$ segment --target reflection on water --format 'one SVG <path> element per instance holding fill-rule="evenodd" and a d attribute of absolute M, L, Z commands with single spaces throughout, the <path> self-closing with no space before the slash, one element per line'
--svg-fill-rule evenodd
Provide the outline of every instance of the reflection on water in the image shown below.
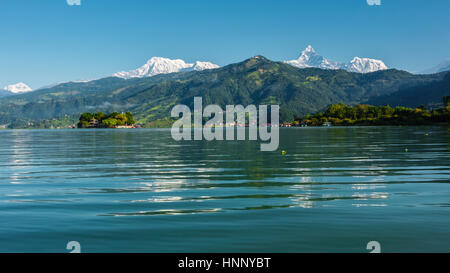
<path fill-rule="evenodd" d="M 257 141 L 175 142 L 167 130 L 0 130 L 0 162 L 0 251 L 48 251 L 65 252 L 61 246 L 71 240 L 84 241 L 84 251 L 145 251 L 149 252 L 206 251 L 296 252 L 309 251 L 365 251 L 365 241 L 386 240 L 384 251 L 449 251 L 450 227 L 450 177 L 449 132 L 446 128 L 404 127 L 354 128 L 293 128 L 280 130 L 280 150 L 276 152 L 261 152 Z"/>

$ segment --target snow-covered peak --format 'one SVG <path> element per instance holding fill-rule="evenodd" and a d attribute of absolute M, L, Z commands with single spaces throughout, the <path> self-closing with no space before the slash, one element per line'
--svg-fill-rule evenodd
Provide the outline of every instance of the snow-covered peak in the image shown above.
<path fill-rule="evenodd" d="M 294 60 L 286 61 L 284 62 L 299 68 L 303 68 L 314 67 L 325 69 L 344 69 L 348 71 L 354 72 L 365 73 L 388 69 L 388 68 L 383 61 L 374 59 L 354 57 L 352 61 L 345 63 L 341 63 L 329 60 L 318 54 L 310 44 L 305 50 L 303 50 L 299 58 Z"/>
<path fill-rule="evenodd" d="M 306 49 L 303 51 L 302 50 L 302 55 L 305 54 L 312 53 L 316 53 L 314 49 L 311 45 L 308 45 Z"/>
<path fill-rule="evenodd" d="M 154 76 L 160 74 L 165 74 L 177 72 L 183 69 L 193 66 L 186 63 L 180 59 L 172 60 L 167 58 L 157 57 L 152 57 L 147 63 L 140 67 L 135 70 L 129 71 L 128 72 L 124 71 L 113 74 L 113 76 L 124 78 L 138 78 Z"/>
<path fill-rule="evenodd" d="M 312 47 L 312 46 L 309 45 L 306 49 L 302 51 L 300 56 L 297 60 L 297 61 L 301 61 L 305 63 L 305 65 L 308 65 L 308 63 L 311 63 L 315 61 L 320 60 L 320 62 L 323 58 L 322 56 L 318 55 Z"/>
<path fill-rule="evenodd" d="M 209 62 L 200 62 L 198 61 L 194 64 L 187 63 L 180 59 L 171 59 L 160 57 L 152 57 L 148 62 L 141 67 L 134 70 L 128 71 L 124 71 L 113 74 L 113 76 L 127 79 L 134 78 L 138 78 L 149 77 L 161 74 L 166 74 L 178 72 L 188 70 L 194 70 L 199 71 L 201 70 L 218 68 L 218 66 Z"/>
<path fill-rule="evenodd" d="M 365 73 L 373 72 L 381 70 L 385 70 L 388 69 L 388 68 L 383 61 L 374 59 L 366 58 L 354 57 L 350 62 L 347 67 L 347 70 L 352 72 Z"/>
<path fill-rule="evenodd" d="M 4 89 L 8 91 L 13 93 L 18 94 L 25 93 L 33 91 L 32 90 L 28 85 L 22 82 L 19 83 L 5 86 Z"/>
<path fill-rule="evenodd" d="M 215 69 L 221 67 L 217 65 L 210 62 L 206 62 L 196 61 L 192 68 L 192 69 L 196 71 L 200 71 L 210 69 Z"/>
<path fill-rule="evenodd" d="M 325 58 L 317 53 L 311 45 L 309 45 L 306 49 L 302 51 L 300 56 L 298 59 L 287 61 L 285 62 L 299 68 L 316 67 L 326 69 L 339 69 L 339 68 L 338 64 Z"/>

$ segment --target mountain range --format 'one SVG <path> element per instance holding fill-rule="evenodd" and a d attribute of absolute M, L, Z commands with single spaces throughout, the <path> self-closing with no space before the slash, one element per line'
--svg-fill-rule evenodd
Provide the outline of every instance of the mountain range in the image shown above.
<path fill-rule="evenodd" d="M 366 58 L 355 57 L 350 61 L 346 63 L 342 63 L 334 61 L 329 60 L 322 56 L 316 53 L 314 49 L 310 44 L 301 54 L 298 59 L 287 61 L 285 62 L 296 67 L 301 68 L 306 68 L 313 67 L 325 69 L 342 69 L 351 72 L 364 73 L 368 73 L 388 69 L 388 68 L 383 61 L 374 59 Z"/>
<path fill-rule="evenodd" d="M 182 71 L 202 71 L 202 70 L 218 68 L 219 66 L 210 62 L 204 62 L 198 61 L 194 63 L 186 63 L 184 60 L 178 59 L 173 60 L 171 59 L 159 57 L 152 57 L 147 63 L 140 67 L 134 70 L 118 72 L 112 75 L 113 76 L 126 79 L 137 78 L 149 77 L 161 74 L 165 74 L 174 73 Z"/>
<path fill-rule="evenodd" d="M 295 60 L 287 61 L 285 62 L 299 68 L 305 68 L 314 67 L 326 69 L 343 69 L 351 72 L 366 73 L 388 69 L 384 62 L 380 60 L 365 58 L 354 57 L 349 63 L 342 63 L 331 61 L 316 53 L 310 44 L 301 54 L 299 58 Z M 199 71 L 219 68 L 219 66 L 210 62 L 204 62 L 198 61 L 194 63 L 187 63 L 183 60 L 179 59 L 171 59 L 159 57 L 153 57 L 144 65 L 134 70 L 128 71 L 123 71 L 115 73 L 111 76 L 127 79 L 149 77 L 161 74 L 166 74 L 184 71 Z"/>
<path fill-rule="evenodd" d="M 171 108 L 177 104 L 184 104 L 193 108 L 193 96 L 202 96 L 204 104 L 217 104 L 221 106 L 241 104 L 245 105 L 280 104 L 280 120 L 288 121 L 296 117 L 324 110 L 328 105 L 341 102 L 351 104 L 372 102 L 381 105 L 389 103 L 393 106 L 400 105 L 414 107 L 420 106 L 437 107 L 442 105 L 442 97 L 449 94 L 450 72 L 426 75 L 417 75 L 393 69 L 381 70 L 369 73 L 360 73 L 350 72 L 342 69 L 298 68 L 284 62 L 274 62 L 262 56 L 256 56 L 241 62 L 214 69 L 195 70 L 182 68 L 178 73 L 160 74 L 149 77 L 133 77 L 129 78 L 110 77 L 84 82 L 70 82 L 28 93 L 0 98 L 0 124 L 11 124 L 11 127 L 18 127 L 27 121 L 58 118 L 67 115 L 78 115 L 83 112 L 94 112 L 131 111 L 138 122 L 144 124 L 157 120 L 169 119 Z"/>
<path fill-rule="evenodd" d="M 383 61 L 375 59 L 355 57 L 349 62 L 343 63 L 330 60 L 316 53 L 313 47 L 310 44 L 306 49 L 302 51 L 300 55 L 297 59 L 285 61 L 284 62 L 298 68 L 318 68 L 335 70 L 342 69 L 350 72 L 363 73 L 369 73 L 389 69 Z M 122 71 L 112 74 L 112 76 L 124 79 L 142 78 L 151 77 L 158 75 L 190 71 L 199 71 L 219 68 L 219 66 L 210 62 L 198 61 L 192 63 L 188 63 L 180 59 L 172 59 L 160 57 L 152 57 L 142 66 L 134 70 L 128 71 Z M 33 91 L 29 86 L 22 82 L 17 84 L 7 85 L 4 89 L 0 89 L 0 98 L 4 97 Z M 422 71 L 421 74 L 432 74 L 450 70 L 450 59 L 433 68 Z M 42 87 L 35 90 L 46 89 L 65 83 L 59 82 Z M 74 82 L 87 82 L 92 80 L 79 80 Z"/>

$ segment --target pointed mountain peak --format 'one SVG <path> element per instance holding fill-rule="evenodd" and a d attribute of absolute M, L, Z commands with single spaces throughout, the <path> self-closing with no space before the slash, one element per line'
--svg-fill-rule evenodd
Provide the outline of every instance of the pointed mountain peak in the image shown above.
<path fill-rule="evenodd" d="M 302 60 L 307 61 L 311 58 L 314 58 L 316 56 L 323 57 L 319 55 L 318 55 L 314 49 L 311 45 L 308 45 L 301 53 L 298 59 L 298 60 Z"/>
<path fill-rule="evenodd" d="M 312 46 L 310 45 L 308 45 L 305 50 L 302 51 L 302 54 L 316 53 L 316 52 Z"/>
<path fill-rule="evenodd" d="M 305 50 L 304 49 L 298 59 L 287 61 L 285 61 L 285 62 L 299 68 L 317 67 L 325 69 L 339 69 L 339 68 L 335 62 L 327 60 L 327 59 L 317 53 L 311 45 L 308 45 Z"/>
<path fill-rule="evenodd" d="M 305 50 L 303 50 L 299 58 L 294 60 L 286 61 L 284 62 L 299 68 L 303 68 L 314 67 L 325 69 L 343 69 L 352 72 L 364 73 L 375 72 L 375 71 L 388 69 L 384 62 L 380 60 L 366 58 L 354 57 L 350 62 L 342 63 L 329 60 L 318 54 L 316 52 L 312 46 L 308 45 Z"/>

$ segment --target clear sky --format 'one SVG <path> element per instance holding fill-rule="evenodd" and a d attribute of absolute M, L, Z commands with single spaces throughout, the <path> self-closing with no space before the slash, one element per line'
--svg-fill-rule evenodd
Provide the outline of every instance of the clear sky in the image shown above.
<path fill-rule="evenodd" d="M 180 58 L 190 62 L 197 60 L 213 62 L 222 65 L 241 61 L 254 55 L 261 54 L 273 60 L 295 59 L 307 45 L 311 44 L 319 54 L 336 61 L 347 61 L 356 56 L 382 59 L 388 66 L 415 72 L 434 66 L 450 57 L 450 0 L 381 0 L 381 5 L 368 5 L 366 0 L 166 0 L 81 0 L 81 5 L 70 5 L 64 0 L 0 0 L 0 87 L 22 81 L 34 88 L 61 81 L 100 78 L 118 71 L 134 69 L 143 64 L 152 56 Z M 80 0 L 68 0 L 75 3 Z"/>

